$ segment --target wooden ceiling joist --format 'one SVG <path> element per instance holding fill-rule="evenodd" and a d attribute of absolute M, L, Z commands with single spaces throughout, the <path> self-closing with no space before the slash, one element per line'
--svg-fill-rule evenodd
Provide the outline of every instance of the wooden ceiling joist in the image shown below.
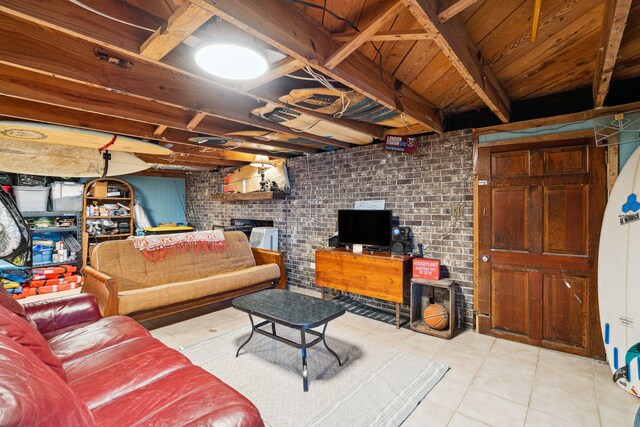
<path fill-rule="evenodd" d="M 531 21 L 532 23 L 531 32 L 531 36 L 530 40 L 532 44 L 537 40 L 537 36 L 539 23 L 542 4 L 542 0 L 534 0 L 534 5 L 532 17 Z"/>
<path fill-rule="evenodd" d="M 0 46 L 0 61 L 18 67 L 54 76 L 59 79 L 77 82 L 91 87 L 133 95 L 152 104 L 163 105 L 167 104 L 187 109 L 195 109 L 219 118 L 275 132 L 292 132 L 287 127 L 252 114 L 252 110 L 263 105 L 253 97 L 240 94 L 226 87 L 212 84 L 206 88 L 201 81 L 185 76 L 178 76 L 169 69 L 158 67 L 151 63 L 123 54 L 111 55 L 94 44 L 81 39 L 72 38 L 63 33 L 48 31 L 35 24 L 0 15 L 0 37 L 4 41 Z M 352 144 L 299 131 L 300 137 L 314 142 L 323 147 L 350 147 Z M 57 46 L 73 46 L 65 54 L 65 61 L 60 61 Z M 4 57 L 12 61 L 3 61 Z"/>
<path fill-rule="evenodd" d="M 287 154 L 239 147 L 231 151 L 217 148 L 207 147 L 189 141 L 189 138 L 201 135 L 168 127 L 160 138 L 154 134 L 154 125 L 103 115 L 60 107 L 12 97 L 0 96 L 0 104 L 2 108 L 0 116 L 54 124 L 118 134 L 148 140 L 155 140 L 162 144 L 173 143 L 172 150 L 212 159 L 211 163 L 215 165 L 215 159 L 224 159 L 245 162 L 251 162 L 256 154 L 261 154 L 276 157 L 290 157 Z M 246 139 L 246 143 L 255 141 Z"/>
<path fill-rule="evenodd" d="M 334 68 L 366 42 L 386 23 L 405 9 L 404 5 L 400 1 L 394 0 L 390 3 L 384 3 L 371 12 L 371 16 L 364 19 L 364 23 L 361 27 L 359 32 L 354 35 L 351 39 L 344 44 L 325 61 L 324 66 L 330 69 Z"/>
<path fill-rule="evenodd" d="M 192 79 L 196 79 L 200 82 L 202 91 L 214 91 L 225 87 L 219 82 L 213 81 L 211 77 L 197 67 L 192 59 L 193 52 L 178 48 L 163 58 L 162 62 L 143 57 L 139 53 L 139 47 L 148 37 L 147 32 L 128 26 L 123 25 L 80 8 L 66 0 L 50 0 L 44 3 L 33 0 L 5 0 L 0 5 L 0 12 L 25 20 L 34 22 L 39 26 L 62 32 L 75 38 L 99 45 L 110 51 L 127 55 L 133 58 L 143 58 L 171 74 Z M 361 132 L 379 139 L 384 138 L 384 127 L 368 123 L 345 119 L 340 119 L 335 124 L 350 130 Z M 237 93 L 233 94 L 227 89 L 224 93 L 228 100 L 241 95 Z M 277 98 L 262 99 L 263 102 L 281 103 Z M 245 95 L 255 100 L 256 96 L 245 91 Z M 331 121 L 332 117 L 325 115 L 319 115 L 327 118 Z"/>
<path fill-rule="evenodd" d="M 369 37 L 368 41 L 376 42 L 397 41 L 406 41 L 429 40 L 433 37 L 424 30 L 396 30 L 394 31 L 380 31 Z M 359 33 L 349 31 L 348 32 L 332 34 L 333 39 L 343 43 L 347 42 Z"/>
<path fill-rule="evenodd" d="M 388 107 L 403 113 L 420 123 L 438 132 L 442 131 L 442 116 L 431 103 L 410 88 L 394 78 L 388 72 L 382 72 L 384 83 L 380 81 L 378 66 L 359 52 L 354 52 L 333 69 L 324 66 L 324 62 L 341 47 L 328 31 L 315 25 L 309 16 L 302 11 L 280 0 L 191 0 L 196 4 L 269 44 L 290 56 L 294 57 L 372 99 Z"/>
<path fill-rule="evenodd" d="M 170 16 L 166 24 L 157 29 L 150 38 L 143 43 L 140 50 L 141 55 L 155 60 L 159 60 L 181 43 L 205 23 L 213 16 L 210 13 L 196 5 L 186 2 L 175 12 Z"/>
<path fill-rule="evenodd" d="M 602 107 L 608 91 L 623 35 L 630 9 L 632 4 L 632 0 L 606 0 L 606 3 L 599 48 L 597 57 L 594 78 L 593 89 L 594 107 Z"/>
<path fill-rule="evenodd" d="M 466 9 L 478 1 L 479 0 L 455 0 L 453 3 L 443 10 L 438 14 L 438 18 L 442 24 Z"/>
<path fill-rule="evenodd" d="M 160 125 L 158 126 L 157 126 L 153 133 L 154 136 L 158 136 L 162 134 L 167 128 L 168 127 L 164 125 Z"/>
<path fill-rule="evenodd" d="M 207 115 L 205 112 L 199 111 L 194 116 L 189 122 L 186 126 L 186 127 L 189 131 L 193 131 Z"/>
<path fill-rule="evenodd" d="M 433 40 L 451 63 L 474 91 L 499 119 L 505 123 L 509 121 L 511 105 L 509 98 L 492 71 L 485 62 L 477 46 L 472 39 L 459 17 L 453 17 L 443 24 L 438 17 L 438 11 L 443 0 L 401 0 L 428 33 L 433 34 Z"/>

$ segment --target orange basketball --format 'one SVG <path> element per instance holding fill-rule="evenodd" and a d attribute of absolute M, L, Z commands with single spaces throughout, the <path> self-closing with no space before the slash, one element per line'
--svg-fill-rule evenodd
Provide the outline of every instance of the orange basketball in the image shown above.
<path fill-rule="evenodd" d="M 424 311 L 424 320 L 427 325 L 433 329 L 440 330 L 447 328 L 449 321 L 449 315 L 446 309 L 442 305 L 436 304 L 429 304 Z"/>

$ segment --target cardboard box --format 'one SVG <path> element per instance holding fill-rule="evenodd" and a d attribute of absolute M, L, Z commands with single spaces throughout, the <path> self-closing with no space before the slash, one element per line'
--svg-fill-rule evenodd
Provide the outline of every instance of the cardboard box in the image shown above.
<path fill-rule="evenodd" d="M 97 182 L 94 184 L 93 191 L 93 197 L 100 198 L 106 198 L 107 196 L 107 189 L 108 185 L 107 182 Z"/>
<path fill-rule="evenodd" d="M 440 280 L 440 260 L 423 258 L 413 258 L 413 278 L 418 278 L 430 280 Z"/>

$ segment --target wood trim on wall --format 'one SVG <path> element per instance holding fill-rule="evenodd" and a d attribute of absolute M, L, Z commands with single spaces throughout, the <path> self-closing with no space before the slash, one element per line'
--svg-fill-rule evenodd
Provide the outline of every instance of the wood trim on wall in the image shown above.
<path fill-rule="evenodd" d="M 640 101 L 616 106 L 600 108 L 574 113 L 551 117 L 542 118 L 523 121 L 479 128 L 477 129 L 478 135 L 481 135 L 519 130 L 566 123 L 589 120 L 594 118 L 640 109 Z"/>
<path fill-rule="evenodd" d="M 581 130 L 571 132 L 547 134 L 527 137 L 510 139 L 506 140 L 483 143 L 478 143 L 479 146 L 483 148 L 488 147 L 512 145 L 526 143 L 540 143 L 550 141 L 566 140 L 580 138 L 593 138 L 594 134 L 593 130 Z"/>

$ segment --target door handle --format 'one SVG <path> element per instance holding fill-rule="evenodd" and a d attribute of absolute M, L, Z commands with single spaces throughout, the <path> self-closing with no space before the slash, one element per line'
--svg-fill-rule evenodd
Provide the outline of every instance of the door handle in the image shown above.
<path fill-rule="evenodd" d="M 488 262 L 489 260 L 489 256 L 485 255 L 484 254 L 481 258 L 482 261 L 484 262 Z"/>

